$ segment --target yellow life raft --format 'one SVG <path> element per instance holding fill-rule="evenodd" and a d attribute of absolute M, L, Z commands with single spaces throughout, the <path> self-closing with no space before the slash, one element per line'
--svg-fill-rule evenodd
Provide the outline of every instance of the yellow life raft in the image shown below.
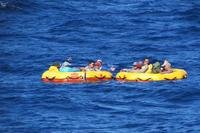
<path fill-rule="evenodd" d="M 185 70 L 181 69 L 173 69 L 173 72 L 171 73 L 157 73 L 155 74 L 148 70 L 146 70 L 148 71 L 144 73 L 134 72 L 121 72 L 117 73 L 116 78 L 116 80 L 125 81 L 143 82 L 155 81 L 170 80 L 178 80 L 183 79 L 187 77 L 187 72 Z"/>
<path fill-rule="evenodd" d="M 56 66 L 50 66 L 50 68 L 42 74 L 42 80 L 46 82 L 58 82 L 62 83 L 67 82 L 94 82 L 110 80 L 112 79 L 112 74 L 110 72 L 106 71 L 88 71 L 72 72 L 60 72 Z"/>

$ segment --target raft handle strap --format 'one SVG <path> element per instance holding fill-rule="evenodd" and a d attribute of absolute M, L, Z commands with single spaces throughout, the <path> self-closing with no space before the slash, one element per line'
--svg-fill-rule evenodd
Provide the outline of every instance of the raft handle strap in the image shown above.
<path fill-rule="evenodd" d="M 84 69 L 84 73 L 83 80 L 86 81 L 86 71 Z"/>

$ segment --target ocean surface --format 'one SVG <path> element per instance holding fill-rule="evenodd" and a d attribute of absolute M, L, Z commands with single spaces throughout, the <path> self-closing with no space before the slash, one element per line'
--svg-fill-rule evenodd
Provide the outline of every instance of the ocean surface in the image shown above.
<path fill-rule="evenodd" d="M 200 37 L 200 1 L 196 0 L 103 0 L 0 0 L 0 72 L 1 76 L 0 81 L 0 133 L 36 133 L 40 132 L 49 133 L 163 133 L 200 133 Z M 105 69 L 115 65 L 114 77 L 121 68 L 129 68 L 133 62 L 141 60 L 145 57 L 155 60 L 164 61 L 162 60 L 167 59 L 172 63 L 173 67 L 185 69 L 188 73 L 188 78 L 183 80 L 142 83 L 121 83 L 113 80 L 108 82 L 96 83 L 63 84 L 45 83 L 41 81 L 41 75 L 53 62 L 62 62 L 71 56 L 74 66 L 85 66 L 89 60 L 103 59 Z"/>

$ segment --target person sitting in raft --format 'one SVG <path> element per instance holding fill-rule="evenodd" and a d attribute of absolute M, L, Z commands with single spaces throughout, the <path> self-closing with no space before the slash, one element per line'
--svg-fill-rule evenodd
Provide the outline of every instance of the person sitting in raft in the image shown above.
<path fill-rule="evenodd" d="M 137 62 L 135 62 L 134 61 L 133 66 L 132 70 L 136 70 L 136 71 L 141 69 L 143 64 L 143 62 L 141 61 Z"/>
<path fill-rule="evenodd" d="M 95 70 L 97 71 L 101 71 L 102 67 L 102 60 L 97 60 L 95 63 Z"/>
<path fill-rule="evenodd" d="M 71 65 L 72 64 L 67 61 L 65 61 L 61 66 L 59 69 L 60 72 L 79 72 L 80 70 L 78 68 L 70 67 Z"/>
<path fill-rule="evenodd" d="M 89 61 L 88 65 L 85 67 L 81 67 L 80 70 L 85 71 L 95 71 L 95 62 L 93 61 Z"/>
<path fill-rule="evenodd" d="M 139 63 L 141 64 L 135 65 L 140 67 L 135 67 L 138 69 L 131 71 L 134 72 L 139 72 L 144 73 L 148 70 L 149 66 L 149 61 L 150 63 L 149 59 L 145 58 L 142 64 L 141 62 Z"/>
<path fill-rule="evenodd" d="M 102 70 L 102 66 L 103 64 L 102 60 L 98 59 L 95 63 L 95 71 L 101 71 Z M 116 68 L 115 68 L 112 64 L 110 68 L 107 67 L 109 66 L 105 67 L 108 69 L 110 69 L 110 71 L 115 71 Z M 104 68 L 104 69 L 105 69 L 105 68 Z"/>
<path fill-rule="evenodd" d="M 58 70 L 61 66 L 61 64 L 57 62 L 55 63 L 53 63 L 52 66 L 54 66 L 58 68 Z"/>
<path fill-rule="evenodd" d="M 145 58 L 143 62 L 143 66 L 141 67 L 140 72 L 144 72 L 143 73 L 147 71 L 149 66 L 150 61 L 148 60 L 150 59 Z"/>
<path fill-rule="evenodd" d="M 171 67 L 171 65 L 168 60 L 164 60 L 164 62 L 161 69 L 161 73 L 172 73 L 173 71 Z"/>
<path fill-rule="evenodd" d="M 140 68 L 141 69 L 143 62 L 141 61 L 137 62 L 135 62 L 133 63 L 133 67 L 130 69 L 123 69 L 120 71 L 127 72 L 139 72 Z"/>

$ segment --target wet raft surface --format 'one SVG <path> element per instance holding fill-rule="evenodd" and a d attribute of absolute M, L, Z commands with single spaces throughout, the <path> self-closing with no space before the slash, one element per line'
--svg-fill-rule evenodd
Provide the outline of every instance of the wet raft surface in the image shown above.
<path fill-rule="evenodd" d="M 58 68 L 54 66 L 50 66 L 49 69 L 42 74 L 41 80 L 45 82 L 60 83 L 79 83 L 96 82 L 101 82 L 105 81 L 112 80 L 112 73 L 108 71 L 103 70 L 99 71 L 89 71 L 71 72 L 60 72 Z"/>

